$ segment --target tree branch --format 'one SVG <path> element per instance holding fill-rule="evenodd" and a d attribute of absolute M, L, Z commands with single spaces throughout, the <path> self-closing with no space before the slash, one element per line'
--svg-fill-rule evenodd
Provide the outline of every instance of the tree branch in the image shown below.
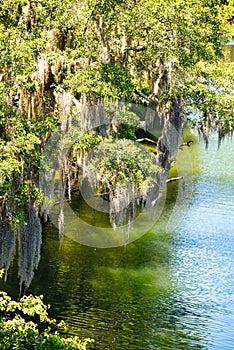
<path fill-rule="evenodd" d="M 66 200 L 64 200 L 58 201 L 53 203 L 53 206 L 55 206 L 63 203 L 70 202 L 67 198 Z"/>
<path fill-rule="evenodd" d="M 145 141 L 153 143 L 157 145 L 157 142 L 151 139 L 147 138 L 140 138 L 142 139 L 138 139 L 135 141 L 140 142 Z"/>
<path fill-rule="evenodd" d="M 136 94 L 141 97 L 145 99 L 146 101 L 150 102 L 150 98 L 146 95 L 141 92 L 137 91 L 138 90 L 134 90 L 135 94 Z"/>
<path fill-rule="evenodd" d="M 131 47 L 126 48 L 127 51 L 140 52 L 146 50 L 146 48 L 144 45 L 143 47 L 139 47 L 135 48 Z"/>
<path fill-rule="evenodd" d="M 180 149 L 182 150 L 182 147 L 186 147 L 184 146 L 190 147 L 190 144 L 194 142 L 193 140 L 190 140 L 180 145 L 179 148 Z"/>
<path fill-rule="evenodd" d="M 166 180 L 166 183 L 170 183 L 173 182 L 178 181 L 184 178 L 184 176 L 180 176 L 180 177 L 171 178 Z"/>

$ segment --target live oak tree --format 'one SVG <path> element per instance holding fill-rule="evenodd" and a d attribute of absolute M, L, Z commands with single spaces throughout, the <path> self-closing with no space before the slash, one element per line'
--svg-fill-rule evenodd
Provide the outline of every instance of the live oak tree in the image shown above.
<path fill-rule="evenodd" d="M 1 121 L 2 139 L 7 142 L 15 132 L 8 120 L 15 111 L 18 119 L 25 118 L 18 122 L 22 124 L 33 123 L 25 131 L 27 139 L 32 139 L 32 147 L 43 141 L 47 132 L 57 125 L 57 114 L 61 117 L 64 99 L 69 99 L 68 91 L 80 101 L 92 104 L 121 98 L 133 100 L 137 98 L 133 91 L 145 91 L 149 98 L 149 106 L 158 109 L 177 96 L 184 94 L 183 86 L 190 87 L 189 83 L 199 82 L 201 74 L 205 83 L 205 73 L 209 78 L 212 69 L 205 67 L 204 62 L 214 62 L 221 53 L 221 40 L 227 40 L 231 27 L 228 21 L 233 10 L 231 2 L 223 4 L 219 1 L 160 1 L 156 3 L 152 1 L 88 1 L 84 3 L 79 1 L 65 1 L 61 3 L 54 0 L 49 2 L 43 1 L 38 2 L 18 1 L 1 3 L 1 74 L 2 116 Z M 40 139 L 34 140 L 30 132 Z M 11 169 L 15 172 L 16 163 Z M 195 93 L 193 87 L 191 97 Z"/>
<path fill-rule="evenodd" d="M 210 130 L 218 130 L 220 139 L 233 130 L 233 84 L 234 70 L 232 64 L 223 64 L 222 45 L 233 37 L 233 1 L 183 0 L 166 1 L 140 0 L 94 0 L 36 1 L 16 0 L 11 1 L 0 1 L 0 97 L 0 199 L 2 206 L 1 235 L 8 231 L 8 242 L 15 242 L 15 231 L 9 227 L 19 228 L 21 244 L 27 240 L 29 227 L 39 232 L 38 209 L 43 202 L 43 194 L 39 187 L 39 169 L 42 153 L 51 134 L 59 127 L 63 133 L 68 128 L 74 115 L 81 115 L 78 125 L 81 133 L 64 163 L 64 187 L 71 179 L 69 165 L 80 167 L 73 163 L 95 145 L 105 147 L 106 138 L 125 138 L 134 139 L 136 126 L 131 126 L 132 110 L 126 110 L 122 121 L 112 119 L 109 127 L 93 127 L 98 121 L 83 111 L 90 106 L 109 106 L 117 101 L 126 104 L 132 102 L 149 108 L 141 126 L 150 131 L 158 116 L 163 122 L 163 130 L 157 144 L 155 163 L 163 169 L 160 181 L 165 181 L 179 146 L 179 135 L 190 113 L 196 111 L 198 119 L 191 118 L 193 124 L 197 125 L 207 143 Z M 40 235 L 35 233 L 31 259 L 37 264 Z M 1 266 L 10 261 L 13 250 L 5 245 Z M 126 159 L 122 164 L 127 182 L 132 172 Z M 136 146 L 140 157 L 152 157 Z M 115 151 L 118 159 L 118 148 L 110 142 L 109 149 Z M 128 152 L 129 142 L 119 141 L 121 145 Z M 33 273 L 23 278 L 24 284 L 32 279 Z M 97 176 L 103 175 L 106 164 L 102 165 Z M 150 171 L 144 180 L 149 181 L 152 175 Z M 113 164 L 113 174 L 120 165 Z M 176 132 L 171 134 L 170 129 L 171 124 Z M 139 165 L 138 173 L 145 176 Z M 26 265 L 21 261 L 22 272 Z M 89 133 L 89 137 L 84 138 L 84 132 Z M 109 182 L 106 176 L 103 181 Z M 33 270 L 33 264 L 28 270 Z"/>

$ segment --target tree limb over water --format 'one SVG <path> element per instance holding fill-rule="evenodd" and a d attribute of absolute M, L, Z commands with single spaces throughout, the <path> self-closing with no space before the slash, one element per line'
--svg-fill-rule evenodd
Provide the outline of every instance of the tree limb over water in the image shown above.
<path fill-rule="evenodd" d="M 185 146 L 190 147 L 190 144 L 194 142 L 193 140 L 190 140 L 186 142 L 181 144 L 179 147 L 180 150 L 183 150 L 183 147 L 187 147 Z"/>
<path fill-rule="evenodd" d="M 147 138 L 143 138 L 135 140 L 138 142 L 141 142 L 146 141 L 157 145 L 157 142 L 151 139 Z"/>
<path fill-rule="evenodd" d="M 179 176 L 181 177 L 176 177 L 167 179 L 166 182 L 167 183 L 169 183 L 181 180 L 182 179 L 184 179 L 184 176 Z"/>
<path fill-rule="evenodd" d="M 134 90 L 135 94 L 136 94 L 144 99 L 149 102 L 151 101 L 149 97 L 143 93 L 136 90 Z"/>
<path fill-rule="evenodd" d="M 36 218 L 40 216 L 46 219 L 53 205 L 44 203 L 43 196 L 50 200 L 55 189 L 54 176 L 55 169 L 61 167 L 61 201 L 65 200 L 66 190 L 70 194 L 72 181 L 78 179 L 80 168 L 99 187 L 110 194 L 110 220 L 113 225 L 120 224 L 128 217 L 130 225 L 136 212 L 133 203 L 140 202 L 140 197 L 150 196 L 155 199 L 155 193 L 150 192 L 151 181 L 165 184 L 170 168 L 179 148 L 190 147 L 191 140 L 181 145 L 179 135 L 190 113 L 196 113 L 198 119 L 191 118 L 191 125 L 196 125 L 207 142 L 209 133 L 213 130 L 218 131 L 220 140 L 234 128 L 233 101 L 234 65 L 223 65 L 221 41 L 233 36 L 233 25 L 227 25 L 233 6 L 217 6 L 206 0 L 195 2 L 191 0 L 171 1 L 160 0 L 156 2 L 146 0 L 135 3 L 128 1 L 108 1 L 95 0 L 91 7 L 89 2 L 69 0 L 62 2 L 51 0 L 48 7 L 46 1 L 34 2 L 24 6 L 22 1 L 15 1 L 16 7 L 8 0 L 0 8 L 1 29 L 0 120 L 0 196 L 2 215 L 0 222 L 0 238 L 4 242 L 0 256 L 1 265 L 8 268 L 14 251 L 17 224 L 21 229 L 21 249 L 33 252 L 36 264 L 27 265 L 22 258 L 20 271 L 22 283 L 27 286 L 33 275 L 33 270 L 39 259 L 39 224 Z M 63 134 L 69 130 L 77 114 L 76 127 L 83 135 L 78 135 L 71 152 L 62 158 L 58 156 L 55 161 L 55 167 L 48 176 L 42 194 L 38 181 L 41 158 L 50 137 L 58 129 Z M 154 143 L 158 153 L 151 160 L 143 147 L 133 148 L 130 141 L 137 139 L 135 131 L 141 122 L 149 133 L 156 124 L 163 126 L 157 142 L 146 138 L 137 140 Z M 86 156 L 100 145 L 104 145 L 109 141 L 109 159 L 105 158 L 107 152 L 100 153 L 104 171 L 100 172 L 100 160 L 96 162 L 92 172 L 87 168 L 91 162 Z M 124 101 L 135 104 L 134 109 L 120 108 Z M 114 148 L 113 144 L 122 138 L 122 147 Z M 159 166 L 163 173 L 155 175 L 154 166 Z M 117 102 L 117 109 L 108 108 Z M 34 209 L 29 214 L 26 206 Z M 73 162 L 78 170 L 71 169 Z M 131 202 L 124 212 L 122 208 Z M 36 221 L 38 231 L 33 228 Z M 92 106 L 92 114 L 87 107 Z M 147 112 L 143 110 L 147 103 Z M 61 213 L 60 222 L 63 227 Z"/>

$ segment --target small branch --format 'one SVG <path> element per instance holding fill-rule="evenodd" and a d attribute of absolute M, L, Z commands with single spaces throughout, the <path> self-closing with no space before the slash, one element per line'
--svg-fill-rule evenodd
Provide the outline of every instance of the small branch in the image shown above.
<path fill-rule="evenodd" d="M 106 193 L 97 194 L 93 195 L 96 197 L 100 197 L 106 195 L 110 195 L 110 192 L 104 192 Z"/>
<path fill-rule="evenodd" d="M 180 176 L 180 177 L 171 178 L 166 180 L 166 183 L 170 183 L 173 182 L 178 181 L 184 178 L 184 176 Z"/>
<path fill-rule="evenodd" d="M 150 102 L 150 98 L 146 95 L 141 92 L 140 92 L 136 90 L 134 91 L 135 93 L 136 94 L 141 97 L 145 99 L 146 101 Z"/>
<path fill-rule="evenodd" d="M 179 148 L 180 149 L 182 150 L 182 147 L 187 147 L 185 146 L 190 147 L 190 144 L 194 142 L 193 140 L 190 140 L 180 145 Z"/>
<path fill-rule="evenodd" d="M 139 52 L 146 50 L 146 47 L 141 47 L 135 48 L 131 47 L 127 47 L 126 50 L 126 51 L 130 51 Z"/>
<path fill-rule="evenodd" d="M 53 202 L 53 206 L 61 204 L 67 202 L 71 202 L 68 200 L 69 199 L 65 200 L 58 201 L 54 203 Z"/>
<path fill-rule="evenodd" d="M 138 142 L 147 141 L 153 143 L 157 145 L 157 142 L 151 139 L 147 138 L 143 138 L 135 140 Z"/>

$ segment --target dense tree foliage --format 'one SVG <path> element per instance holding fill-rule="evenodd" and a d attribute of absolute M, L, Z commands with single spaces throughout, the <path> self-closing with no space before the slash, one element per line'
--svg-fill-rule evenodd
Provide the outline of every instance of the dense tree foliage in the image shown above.
<path fill-rule="evenodd" d="M 43 302 L 42 297 L 24 296 L 18 301 L 13 300 L 4 292 L 0 292 L 0 300 L 1 304 L 0 309 L 0 341 L 2 350 L 19 349 L 24 350 L 31 349 L 40 350 L 53 349 L 60 350 L 64 349 L 71 350 L 85 350 L 88 343 L 92 342 L 91 338 L 81 342 L 77 337 L 69 338 L 65 338 L 59 335 L 58 331 L 64 328 L 65 326 L 62 321 L 59 325 L 55 320 L 48 317 L 48 307 Z M 0 275 L 2 275 L 1 270 Z"/>
<path fill-rule="evenodd" d="M 207 142 L 209 133 L 213 130 L 219 131 L 219 140 L 233 130 L 233 92 L 234 64 L 224 64 L 222 45 L 234 36 L 233 25 L 233 1 L 207 0 L 158 0 L 125 0 L 64 0 L 35 1 L 19 0 L 10 1 L 0 0 L 0 198 L 2 217 L 0 231 L 5 242 L 5 232 L 14 242 L 15 236 L 12 226 L 20 232 L 22 246 L 31 231 L 31 237 L 36 237 L 35 229 L 39 232 L 38 213 L 42 203 L 41 217 L 50 209 L 44 203 L 51 203 L 50 193 L 39 189 L 39 172 L 43 151 L 51 135 L 58 128 L 64 134 L 77 116 L 75 124 L 79 132 L 72 148 L 63 161 L 60 174 L 63 194 L 71 188 L 71 174 L 77 177 L 77 169 L 86 168 L 83 174 L 87 174 L 87 152 L 97 146 L 96 154 L 106 152 L 95 177 L 91 176 L 96 185 L 100 175 L 108 193 L 115 193 L 121 181 L 132 183 L 131 191 L 135 190 L 142 198 L 132 198 L 136 202 L 143 198 L 143 189 L 150 191 L 152 180 L 165 181 L 179 146 L 179 135 L 186 120 L 197 126 Z M 140 127 L 148 131 L 154 127 L 156 116 L 162 121 L 163 129 L 158 141 L 156 157 L 138 145 L 130 146 L 130 140 L 137 142 L 136 130 Z M 105 112 L 110 118 L 109 124 L 101 125 L 101 117 L 98 113 L 86 113 L 87 108 L 105 106 Z M 6 261 L 10 261 L 13 249 L 8 249 L 6 245 L 1 264 L 5 266 Z M 34 241 L 31 256 L 36 266 L 38 262 L 38 245 Z M 117 101 L 118 119 L 112 117 L 110 106 Z M 138 109 L 125 108 L 129 102 L 136 104 Z M 120 197 L 121 191 L 116 196 L 112 196 L 112 209 L 116 198 Z M 147 114 L 142 113 L 141 106 L 149 107 Z M 150 159 L 154 159 L 146 172 L 146 167 Z M 171 124 L 177 135 L 171 135 Z M 158 166 L 161 166 L 161 179 L 158 175 Z M 129 153 L 129 159 L 122 156 Z M 132 162 L 133 156 L 138 162 Z M 97 167 L 94 157 L 93 165 Z"/>
<path fill-rule="evenodd" d="M 221 53 L 220 40 L 227 40 L 231 35 L 231 27 L 227 20 L 233 13 L 232 1 L 223 5 L 218 1 L 160 1 L 156 3 L 152 1 L 88 1 L 84 3 L 79 1 L 35 1 L 31 2 L 23 1 L 2 1 L 0 14 L 1 24 L 1 119 L 2 157 L 1 172 L 5 172 L 10 176 L 11 171 L 16 171 L 31 153 L 30 159 L 38 158 L 35 153 L 47 132 L 57 126 L 57 115 L 60 111 L 56 96 L 62 89 L 71 91 L 79 100 L 85 97 L 91 104 L 101 99 L 134 99 L 134 89 L 146 90 L 155 102 L 159 97 L 160 84 L 158 77 L 165 67 L 172 72 L 167 72 L 167 85 L 162 92 L 166 94 L 162 102 L 176 94 L 180 93 L 185 83 L 198 82 L 200 75 L 207 82 L 208 77 L 215 80 L 226 74 L 230 81 L 233 74 L 233 68 L 219 66 L 219 70 L 209 66 Z M 201 99 L 195 96 L 196 107 L 200 108 Z M 192 93 L 189 97 L 196 95 L 192 87 Z M 157 64 L 160 59 L 163 65 Z M 12 164 L 11 170 L 8 165 Z"/>

